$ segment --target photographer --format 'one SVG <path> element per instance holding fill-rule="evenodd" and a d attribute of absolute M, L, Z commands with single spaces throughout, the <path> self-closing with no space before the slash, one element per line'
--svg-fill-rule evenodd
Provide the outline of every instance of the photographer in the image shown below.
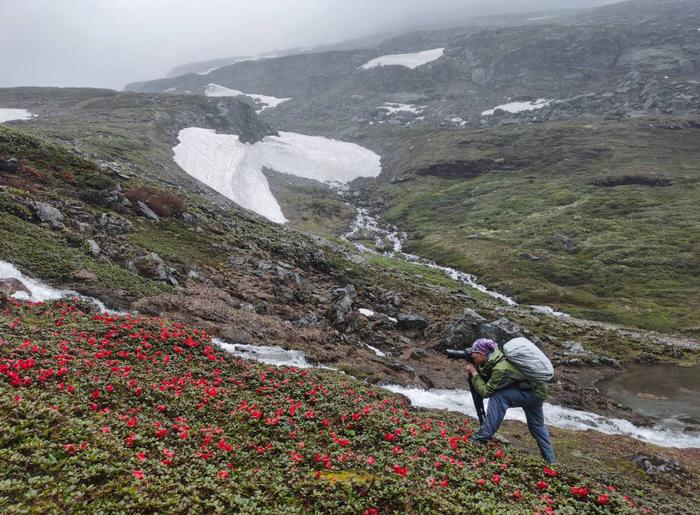
<path fill-rule="evenodd" d="M 547 428 L 544 423 L 543 406 L 547 393 L 545 384 L 528 381 L 522 373 L 512 364 L 505 357 L 494 341 L 487 339 L 477 339 L 466 352 L 470 352 L 474 363 L 467 363 L 466 368 L 472 379 L 473 386 L 483 398 L 489 398 L 485 422 L 471 438 L 472 442 L 485 443 L 493 437 L 503 420 L 507 409 L 518 406 L 524 410 L 529 431 L 538 444 L 542 457 L 550 463 L 554 462 L 553 445 Z"/>

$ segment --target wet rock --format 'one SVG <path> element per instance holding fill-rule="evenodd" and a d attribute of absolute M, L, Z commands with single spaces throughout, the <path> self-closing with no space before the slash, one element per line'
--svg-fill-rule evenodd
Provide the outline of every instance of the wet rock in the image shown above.
<path fill-rule="evenodd" d="M 148 207 L 145 203 L 141 201 L 137 201 L 136 206 L 139 212 L 144 216 L 149 219 L 153 221 L 159 221 L 158 215 Z"/>
<path fill-rule="evenodd" d="M 169 278 L 165 264 L 158 254 L 154 253 L 149 253 L 149 254 L 136 258 L 130 262 L 130 268 L 135 269 L 138 273 L 144 277 L 163 281 L 167 281 Z"/>
<path fill-rule="evenodd" d="M 74 280 L 79 281 L 85 283 L 93 283 L 98 280 L 98 276 L 93 272 L 85 269 L 81 269 L 73 272 L 71 276 Z"/>
<path fill-rule="evenodd" d="M 10 296 L 18 292 L 24 293 L 29 296 L 31 296 L 31 292 L 21 280 L 14 278 L 7 278 L 3 279 L 0 279 L 0 293 L 4 293 Z"/>
<path fill-rule="evenodd" d="M 0 172 L 11 173 L 15 173 L 21 170 L 22 166 L 20 162 L 15 158 L 13 157 L 6 160 L 0 160 Z"/>
<path fill-rule="evenodd" d="M 411 352 L 410 357 L 410 358 L 415 360 L 419 360 L 423 359 L 427 357 L 427 352 L 423 349 L 416 349 Z"/>
<path fill-rule="evenodd" d="M 418 315 L 414 314 L 400 314 L 398 317 L 397 326 L 399 329 L 406 330 L 410 330 L 421 331 L 429 325 L 429 321 L 422 317 Z"/>
<path fill-rule="evenodd" d="M 566 354 L 573 355 L 577 355 L 588 354 L 589 352 L 585 350 L 583 346 L 580 342 L 574 341 L 566 341 L 561 344 L 566 350 Z"/>
<path fill-rule="evenodd" d="M 94 227 L 90 224 L 85 222 L 77 221 L 72 221 L 72 225 L 75 230 L 81 234 L 86 235 L 90 235 L 94 233 Z"/>
<path fill-rule="evenodd" d="M 471 345 L 480 336 L 479 327 L 486 323 L 486 319 L 471 309 L 465 309 L 457 320 L 447 326 L 444 330 L 440 345 L 442 349 L 451 348 L 465 348 Z"/>
<path fill-rule="evenodd" d="M 578 244 L 572 239 L 569 236 L 561 234 L 556 234 L 554 237 L 556 242 L 564 248 L 568 252 L 576 252 L 578 249 Z"/>
<path fill-rule="evenodd" d="M 691 477 L 690 473 L 683 468 L 678 462 L 658 456 L 641 454 L 639 453 L 631 457 L 632 462 L 643 470 L 647 475 L 654 476 L 665 474 L 669 474 L 681 479 L 688 479 Z"/>
<path fill-rule="evenodd" d="M 257 267 L 259 272 L 264 273 L 268 272 L 273 269 L 274 265 L 270 261 L 264 260 L 260 260 L 258 263 L 258 267 Z"/>
<path fill-rule="evenodd" d="M 479 326 L 479 336 L 483 338 L 488 338 L 500 343 L 505 343 L 510 340 L 518 337 L 523 336 L 523 331 L 519 325 L 506 318 L 501 318 L 499 319 Z"/>
<path fill-rule="evenodd" d="M 338 326 L 347 323 L 351 315 L 354 302 L 357 296 L 357 292 L 351 283 L 343 288 L 336 289 L 332 291 L 333 298 L 333 302 L 325 316 L 333 326 Z"/>
<path fill-rule="evenodd" d="M 610 367 L 618 369 L 623 369 L 623 368 L 619 361 L 615 359 L 603 356 L 602 356 L 598 358 L 598 360 L 601 365 Z"/>
<path fill-rule="evenodd" d="M 195 221 L 194 216 L 191 214 L 186 212 L 181 214 L 181 218 L 183 222 L 187 225 L 193 225 Z"/>
<path fill-rule="evenodd" d="M 101 249 L 98 243 L 94 240 L 91 239 L 86 241 L 87 250 L 92 256 L 97 257 L 101 254 Z"/>
<path fill-rule="evenodd" d="M 37 202 L 33 205 L 35 217 L 41 222 L 47 223 L 54 229 L 59 230 L 64 228 L 64 216 L 58 209 L 44 202 Z"/>
<path fill-rule="evenodd" d="M 99 221 L 99 225 L 110 235 L 121 235 L 133 231 L 133 224 L 128 220 L 120 216 L 112 214 L 103 213 Z"/>

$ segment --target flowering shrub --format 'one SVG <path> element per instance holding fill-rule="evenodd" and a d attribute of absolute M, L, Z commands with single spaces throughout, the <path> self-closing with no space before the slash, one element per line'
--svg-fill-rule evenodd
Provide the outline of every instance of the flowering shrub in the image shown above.
<path fill-rule="evenodd" d="M 215 347 L 205 331 L 155 318 L 99 315 L 75 301 L 31 305 L 7 300 L 0 321 L 0 511 L 261 512 L 395 513 L 412 512 L 617 513 L 635 511 L 634 504 L 615 488 L 544 466 L 540 461 L 493 446 L 473 446 L 467 442 L 476 428 L 471 420 L 451 414 L 411 410 L 395 395 L 331 371 L 273 367 L 243 361 Z"/>

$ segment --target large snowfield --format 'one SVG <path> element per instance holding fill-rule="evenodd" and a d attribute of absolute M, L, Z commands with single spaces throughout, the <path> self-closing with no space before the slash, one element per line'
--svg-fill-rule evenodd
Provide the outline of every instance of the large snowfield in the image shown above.
<path fill-rule="evenodd" d="M 377 154 L 356 144 L 318 137 L 280 131 L 279 136 L 269 136 L 254 144 L 242 144 L 237 135 L 219 134 L 212 130 L 192 127 L 179 132 L 179 143 L 174 149 L 176 163 L 190 175 L 245 208 L 255 212 L 277 223 L 283 223 L 287 221 L 270 189 L 268 182 L 263 172 L 264 168 L 322 182 L 337 183 L 347 183 L 359 177 L 377 177 L 381 171 L 380 158 Z"/>
<path fill-rule="evenodd" d="M 34 116 L 28 110 L 24 109 L 0 108 L 0 123 L 16 120 L 26 120 L 30 119 Z"/>
<path fill-rule="evenodd" d="M 387 55 L 375 58 L 360 66 L 361 69 L 370 69 L 375 67 L 396 65 L 413 69 L 438 59 L 444 54 L 444 48 L 438 48 L 421 52 L 415 53 Z"/>
<path fill-rule="evenodd" d="M 290 98 L 278 98 L 273 96 L 258 94 L 247 93 L 215 84 L 210 83 L 205 90 L 205 95 L 209 97 L 220 97 L 227 96 L 234 97 L 245 96 L 257 100 L 263 106 L 256 111 L 258 114 L 268 108 L 273 108 L 282 103 L 292 99 Z"/>

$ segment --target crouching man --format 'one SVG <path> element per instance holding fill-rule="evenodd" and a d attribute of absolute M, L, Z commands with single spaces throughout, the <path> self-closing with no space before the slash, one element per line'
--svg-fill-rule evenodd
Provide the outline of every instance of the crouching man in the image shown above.
<path fill-rule="evenodd" d="M 472 437 L 471 442 L 485 443 L 492 438 L 500 426 L 508 409 L 518 407 L 524 410 L 529 431 L 538 444 L 542 457 L 550 463 L 554 463 L 554 453 L 550 434 L 544 423 L 543 403 L 547 395 L 545 383 L 532 383 L 511 363 L 505 357 L 494 341 L 487 339 L 479 339 L 466 351 L 471 353 L 474 364 L 467 363 L 466 368 L 472 379 L 473 386 L 482 397 L 489 399 L 484 423 Z"/>

